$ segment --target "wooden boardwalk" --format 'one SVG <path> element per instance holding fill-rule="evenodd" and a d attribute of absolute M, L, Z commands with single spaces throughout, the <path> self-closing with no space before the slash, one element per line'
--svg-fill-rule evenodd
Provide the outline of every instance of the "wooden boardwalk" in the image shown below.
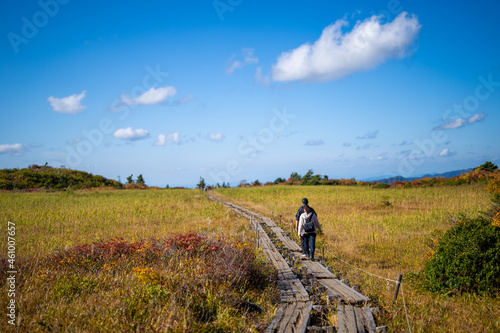
<path fill-rule="evenodd" d="M 301 248 L 288 234 L 269 218 L 253 212 L 248 209 L 221 199 L 212 194 L 208 194 L 209 198 L 237 212 L 251 221 L 252 227 L 257 232 L 259 244 L 263 252 L 278 271 L 281 305 L 265 332 L 269 333 L 280 332 L 306 332 L 309 322 L 314 303 L 302 282 L 292 270 L 288 263 L 273 242 L 272 238 L 277 240 L 281 243 L 279 247 L 289 259 L 295 261 L 300 260 L 302 264 L 303 275 L 309 277 L 308 281 L 324 288 L 329 296 L 337 305 L 337 332 L 351 333 L 356 332 L 367 332 L 371 333 L 376 331 L 375 321 L 368 305 L 369 298 L 359 293 L 342 282 L 324 266 L 317 261 L 301 260 Z"/>

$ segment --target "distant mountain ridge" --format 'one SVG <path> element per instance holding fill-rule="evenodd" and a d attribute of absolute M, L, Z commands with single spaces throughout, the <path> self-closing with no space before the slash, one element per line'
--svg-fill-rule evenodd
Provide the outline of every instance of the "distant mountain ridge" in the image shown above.
<path fill-rule="evenodd" d="M 411 181 L 416 179 L 429 178 L 437 177 L 444 178 L 450 178 L 463 174 L 463 173 L 473 171 L 473 170 L 474 169 L 470 168 L 469 169 L 465 169 L 446 172 L 442 173 L 430 174 L 426 174 L 422 176 L 418 177 L 409 177 L 407 178 L 402 176 L 398 176 L 387 178 L 376 180 L 374 180 L 378 183 L 384 183 L 389 184 L 395 181 Z"/>

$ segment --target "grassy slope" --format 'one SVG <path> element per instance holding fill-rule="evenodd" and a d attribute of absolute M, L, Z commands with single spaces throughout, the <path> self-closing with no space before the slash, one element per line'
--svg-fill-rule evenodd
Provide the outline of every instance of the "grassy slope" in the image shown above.
<path fill-rule="evenodd" d="M 252 235 L 248 232 L 248 221 L 207 199 L 205 193 L 195 190 L 169 190 L 123 191 L 105 190 L 50 193 L 0 193 L 0 218 L 6 225 L 8 220 L 16 223 L 16 268 L 20 270 L 17 281 L 16 299 L 23 329 L 31 331 L 53 330 L 57 329 L 79 331 L 111 330 L 126 331 L 131 330 L 212 331 L 220 329 L 224 331 L 254 330 L 254 324 L 268 322 L 277 308 L 276 287 L 273 283 L 249 283 L 248 276 L 259 275 L 263 270 L 252 263 L 253 244 Z M 167 252 L 162 247 L 171 233 L 184 233 L 193 231 L 207 234 L 209 244 L 218 244 L 215 248 L 194 246 L 188 249 L 177 246 Z M 241 306 L 241 301 L 256 303 L 264 310 L 261 314 L 247 313 Z M 125 245 L 133 250 L 118 256 L 120 244 L 108 241 L 121 236 Z M 94 251 L 94 247 L 81 248 L 80 245 L 99 241 L 104 252 Z M 0 332 L 12 327 L 3 319 L 0 323 Z M 0 295 L 0 302 L 5 305 L 8 300 L 7 291 Z M 0 248 L 7 249 L 6 236 L 0 239 Z M 6 285 L 2 278 L 2 291 Z M 189 237 L 187 244 L 194 241 Z"/>
<path fill-rule="evenodd" d="M 429 243 L 436 239 L 439 234 L 450 227 L 450 217 L 462 212 L 473 216 L 490 206 L 489 196 L 480 185 L 453 187 L 422 187 L 406 189 L 373 189 L 369 187 L 343 186 L 280 186 L 237 189 L 219 189 L 219 193 L 269 215 L 283 215 L 288 227 L 303 197 L 307 197 L 311 205 L 317 212 L 325 234 L 317 240 L 321 248 L 323 243 L 331 265 L 354 285 L 359 284 L 363 293 L 378 301 L 384 310 L 378 323 L 388 325 L 393 331 L 406 331 L 407 327 L 401 295 L 395 305 L 391 305 L 394 284 L 387 290 L 386 280 L 372 277 L 352 268 L 333 258 L 330 253 L 372 273 L 395 280 L 400 272 L 405 274 L 404 292 L 413 332 L 454 332 L 458 331 L 491 332 L 500 330 L 500 300 L 486 297 L 465 295 L 452 298 L 433 295 L 421 289 L 419 275 L 411 274 L 420 272 L 429 254 Z"/>
<path fill-rule="evenodd" d="M 3 221 L 9 220 L 18 223 L 17 246 L 18 256 L 33 256 L 42 255 L 81 244 L 118 237 L 133 241 L 155 237 L 163 237 L 173 233 L 180 233 L 192 231 L 205 231 L 231 233 L 243 230 L 248 224 L 246 220 L 235 214 L 231 214 L 216 203 L 207 200 L 205 194 L 196 190 L 170 190 L 120 191 L 107 190 L 103 191 L 86 191 L 43 193 L 0 193 L 1 216 Z M 1 239 L 1 247 L 5 240 Z"/>

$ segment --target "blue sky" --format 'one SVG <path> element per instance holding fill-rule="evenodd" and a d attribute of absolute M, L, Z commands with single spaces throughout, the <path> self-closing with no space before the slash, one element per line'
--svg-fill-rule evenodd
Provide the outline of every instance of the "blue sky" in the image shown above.
<path fill-rule="evenodd" d="M 448 4 L 419 1 L 256 1 L 234 0 L 198 1 L 91 1 L 49 0 L 18 2 L 9 0 L 0 2 L 0 84 L 2 88 L 0 147 L 0 168 L 21 168 L 33 164 L 62 165 L 115 179 L 142 174 L 148 185 L 193 187 L 201 175 L 208 183 L 227 182 L 234 186 L 241 181 L 269 181 L 309 170 L 334 178 L 362 179 L 400 175 L 411 176 L 469 168 L 490 161 L 499 164 L 500 90 L 500 2 L 492 0 Z"/>

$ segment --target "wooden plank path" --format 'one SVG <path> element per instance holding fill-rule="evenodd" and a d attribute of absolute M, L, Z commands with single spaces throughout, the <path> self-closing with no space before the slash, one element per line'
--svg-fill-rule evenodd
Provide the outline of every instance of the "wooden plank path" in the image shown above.
<path fill-rule="evenodd" d="M 338 308 L 338 324 L 337 331 L 338 333 L 353 332 L 357 332 L 376 333 L 376 327 L 374 321 L 370 319 L 373 319 L 372 315 L 369 305 L 362 308 L 350 305 L 346 305 L 340 304 Z"/>
<path fill-rule="evenodd" d="M 270 333 L 278 332 L 282 333 L 289 332 L 306 332 L 310 317 L 310 313 L 313 307 L 313 301 L 301 281 L 295 274 L 274 244 L 264 227 L 283 244 L 285 250 L 294 261 L 301 259 L 301 247 L 284 231 L 269 218 L 253 212 L 248 209 L 223 200 L 212 194 L 208 194 L 209 198 L 239 213 L 244 217 L 250 220 L 258 235 L 259 244 L 263 252 L 278 271 L 281 305 L 265 332 Z M 350 333 L 356 332 L 371 333 L 377 331 L 370 307 L 366 305 L 370 299 L 346 285 L 341 281 L 323 265 L 317 261 L 301 260 L 303 271 L 326 289 L 327 295 L 337 303 L 337 318 L 338 323 L 337 332 Z"/>

